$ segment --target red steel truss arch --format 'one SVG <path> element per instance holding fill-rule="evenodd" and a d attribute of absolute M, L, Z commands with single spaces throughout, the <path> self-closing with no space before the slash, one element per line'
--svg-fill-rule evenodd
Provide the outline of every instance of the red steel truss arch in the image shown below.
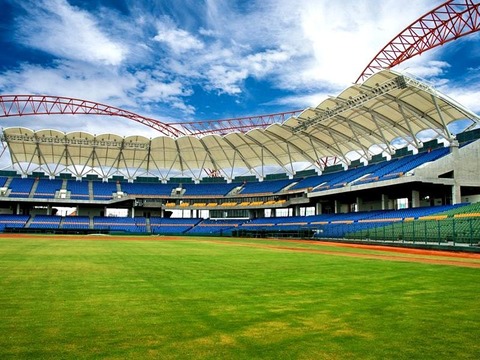
<path fill-rule="evenodd" d="M 145 125 L 167 136 L 175 138 L 186 135 L 198 136 L 212 134 L 223 135 L 234 131 L 245 132 L 255 128 L 264 128 L 274 123 L 281 122 L 299 113 L 304 110 L 298 110 L 281 113 L 216 120 L 183 122 L 171 123 L 167 124 L 155 119 L 142 116 L 127 110 L 86 100 L 57 96 L 35 95 L 0 95 L 0 118 L 19 116 L 44 115 L 61 115 L 65 114 L 74 115 L 79 114 L 113 116 L 123 117 Z"/>
<path fill-rule="evenodd" d="M 428 50 L 454 40 L 458 38 L 480 30 L 480 3 L 475 3 L 471 0 L 450 0 L 432 10 L 411 24 L 386 45 L 374 58 L 367 66 L 355 82 L 358 83 L 365 81 L 367 78 L 379 70 L 392 68 L 404 61 Z"/>
<path fill-rule="evenodd" d="M 185 135 L 180 130 L 154 119 L 148 118 L 123 109 L 107 105 L 86 100 L 56 96 L 34 95 L 0 95 L 0 118 L 6 117 L 40 115 L 59 115 L 68 114 L 73 115 L 82 114 L 93 115 L 116 116 L 127 118 L 145 125 L 160 132 L 165 135 L 175 137 Z"/>
<path fill-rule="evenodd" d="M 192 136 L 213 134 L 222 135 L 237 131 L 244 133 L 252 129 L 265 128 L 274 123 L 281 123 L 293 116 L 295 116 L 304 111 L 304 109 L 271 114 L 250 116 L 217 120 L 196 121 L 177 123 L 171 123 L 172 126 L 181 126 L 188 134 Z"/>

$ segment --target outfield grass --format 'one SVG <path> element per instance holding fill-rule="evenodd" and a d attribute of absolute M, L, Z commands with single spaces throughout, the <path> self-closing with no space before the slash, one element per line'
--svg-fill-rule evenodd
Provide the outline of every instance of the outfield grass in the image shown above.
<path fill-rule="evenodd" d="M 251 243 L 273 246 L 285 242 L 236 240 L 210 241 L 205 238 L 168 241 L 92 239 L 75 237 L 0 239 L 0 359 L 17 358 L 182 359 L 480 359 L 480 269 L 452 266 L 356 258 L 269 247 L 251 247 Z M 336 251 L 353 251 L 336 247 Z"/>

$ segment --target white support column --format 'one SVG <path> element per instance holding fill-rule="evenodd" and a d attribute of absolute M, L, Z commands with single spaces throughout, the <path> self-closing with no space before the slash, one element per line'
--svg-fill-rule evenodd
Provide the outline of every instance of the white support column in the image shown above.
<path fill-rule="evenodd" d="M 416 208 L 420 207 L 420 195 L 419 191 L 415 190 L 412 190 L 412 208 Z"/>
<path fill-rule="evenodd" d="M 462 202 L 461 197 L 461 188 L 459 184 L 455 181 L 455 183 L 452 187 L 452 202 L 454 205 Z"/>
<path fill-rule="evenodd" d="M 335 200 L 334 207 L 335 207 L 334 212 L 335 210 L 335 214 L 341 213 L 341 203 L 337 200 Z"/>
<path fill-rule="evenodd" d="M 363 200 L 362 198 L 357 196 L 356 199 L 356 210 L 357 212 L 362 211 L 363 211 Z"/>
<path fill-rule="evenodd" d="M 317 204 L 316 202 L 315 209 L 315 215 L 319 215 L 322 214 L 322 205 L 319 201 Z"/>
<path fill-rule="evenodd" d="M 455 140 L 451 142 L 450 148 L 453 160 L 454 185 L 452 187 L 452 203 L 455 204 L 461 203 L 461 187 L 457 180 L 460 178 L 461 174 L 459 163 L 460 161 L 459 150 L 459 146 L 458 141 Z"/>

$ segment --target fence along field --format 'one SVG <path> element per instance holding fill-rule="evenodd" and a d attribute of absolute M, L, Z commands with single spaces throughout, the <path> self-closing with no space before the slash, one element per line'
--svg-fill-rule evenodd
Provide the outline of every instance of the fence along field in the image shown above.
<path fill-rule="evenodd" d="M 328 359 L 334 358 L 377 359 L 475 359 L 480 353 L 478 340 L 480 315 L 477 311 L 480 257 L 476 254 L 425 252 L 408 253 L 403 249 L 357 247 L 308 241 L 218 238 L 199 238 L 84 236 L 52 236 L 11 234 L 0 236 L 0 300 L 2 304 L 0 327 L 0 358 L 71 358 L 254 359 Z"/>

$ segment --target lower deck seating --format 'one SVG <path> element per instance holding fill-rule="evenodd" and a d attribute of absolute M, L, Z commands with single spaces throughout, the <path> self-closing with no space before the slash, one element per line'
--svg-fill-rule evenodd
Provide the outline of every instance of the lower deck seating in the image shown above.
<path fill-rule="evenodd" d="M 24 228 L 30 217 L 29 215 L 19 215 L 7 214 L 3 214 L 1 215 L 0 216 L 0 225 L 3 226 L 3 230 L 10 228 L 17 228 L 19 229 Z"/>
<path fill-rule="evenodd" d="M 245 222 L 244 220 L 218 219 L 220 220 L 205 219 L 198 224 L 194 227 L 190 229 L 186 232 L 189 236 L 195 234 L 199 235 L 203 234 L 204 235 L 231 235 L 233 230 L 237 229 L 241 224 Z"/>
<path fill-rule="evenodd" d="M 70 216 L 38 215 L 34 216 L 6 214 L 0 215 L 0 231 L 5 231 L 26 229 L 51 230 L 80 230 L 152 234 L 223 235 L 258 233 L 281 234 L 282 232 L 291 234 L 312 233 L 319 238 L 361 238 L 394 240 L 399 239 L 416 241 L 421 240 L 446 240 L 469 242 L 480 241 L 480 203 L 395 210 L 359 212 L 351 213 L 269 218 L 262 218 L 250 220 L 236 219 L 223 219 L 167 218 L 153 217 L 149 219 L 142 217 L 106 217 Z"/>
<path fill-rule="evenodd" d="M 169 218 L 151 217 L 150 222 L 151 230 L 152 234 L 184 234 L 194 227 L 199 223 L 200 223 L 201 219 L 189 219 Z"/>
<path fill-rule="evenodd" d="M 106 230 L 116 232 L 146 233 L 146 219 L 143 217 L 137 217 L 133 218 L 127 217 L 101 217 L 95 216 L 93 219 L 93 228 L 99 230 Z"/>
<path fill-rule="evenodd" d="M 65 217 L 61 227 L 63 229 L 75 229 L 82 230 L 89 229 L 90 227 L 90 218 L 87 216 L 68 216 L 70 217 Z"/>
<path fill-rule="evenodd" d="M 36 215 L 35 217 L 34 215 L 32 222 L 30 223 L 29 228 L 34 229 L 59 229 L 61 220 L 62 220 L 62 217 L 58 216 L 48 215 Z"/>

